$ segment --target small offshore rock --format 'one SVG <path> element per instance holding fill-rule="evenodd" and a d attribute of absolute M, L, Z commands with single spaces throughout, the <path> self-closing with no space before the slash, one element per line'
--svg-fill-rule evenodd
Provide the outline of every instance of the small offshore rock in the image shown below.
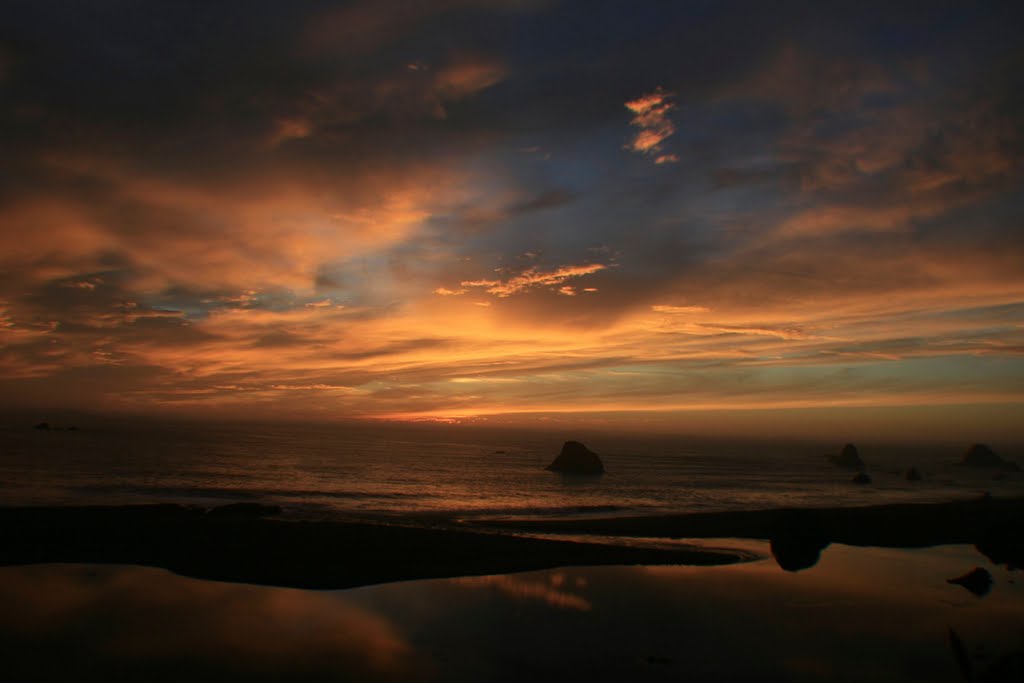
<path fill-rule="evenodd" d="M 1006 460 L 994 452 L 987 444 L 979 443 L 975 443 L 970 446 L 963 456 L 960 462 L 961 465 L 976 468 L 999 469 L 1014 471 L 1019 470 L 1018 465 L 1014 462 Z"/>
<path fill-rule="evenodd" d="M 860 485 L 864 485 L 872 483 L 872 479 L 867 473 L 863 472 L 858 472 L 851 480 L 852 483 Z"/>
<path fill-rule="evenodd" d="M 563 444 L 561 451 L 552 463 L 547 466 L 546 470 L 574 474 L 601 474 L 605 472 L 603 464 L 597 454 L 591 451 L 581 442 L 573 441 L 568 441 Z"/>
<path fill-rule="evenodd" d="M 851 443 L 846 443 L 838 455 L 829 456 L 830 460 L 835 464 L 842 467 L 861 470 L 865 469 L 865 464 L 861 458 L 855 445 Z"/>

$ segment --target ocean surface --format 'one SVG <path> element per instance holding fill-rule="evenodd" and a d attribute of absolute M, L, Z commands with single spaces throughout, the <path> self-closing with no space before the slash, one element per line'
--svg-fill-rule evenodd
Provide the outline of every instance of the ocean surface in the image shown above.
<path fill-rule="evenodd" d="M 863 487 L 852 483 L 850 471 L 836 467 L 824 457 L 843 447 L 843 439 L 831 443 L 647 437 L 593 433 L 564 434 L 486 430 L 458 426 L 225 424 L 109 420 L 37 431 L 29 422 L 0 425 L 0 505 L 97 504 L 164 502 L 209 505 L 246 501 L 280 504 L 291 516 L 315 518 L 406 518 L 557 517 L 604 516 L 805 506 L 851 506 L 903 501 L 945 501 L 990 493 L 994 496 L 1024 495 L 1024 472 L 1001 476 L 956 465 L 968 443 L 890 444 L 856 441 L 874 483 Z M 570 478 L 544 470 L 567 438 L 581 440 L 602 457 L 608 474 L 597 478 Z M 1024 463 L 1020 449 L 991 444 L 1002 456 Z M 923 473 L 923 482 L 905 482 L 902 472 L 913 464 Z"/>

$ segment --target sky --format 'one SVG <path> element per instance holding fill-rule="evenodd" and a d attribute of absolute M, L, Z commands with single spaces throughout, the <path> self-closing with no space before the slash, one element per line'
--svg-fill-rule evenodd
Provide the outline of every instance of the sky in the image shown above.
<path fill-rule="evenodd" d="M 374 419 L 517 425 L 546 424 L 749 433 L 840 428 L 1024 440 L 1024 58 L 1019 36 L 1024 10 L 1013 2 L 625 2 L 550 0 L 169 1 L 10 1 L 0 30 L 0 407 L 6 409 L 331 420 Z"/>

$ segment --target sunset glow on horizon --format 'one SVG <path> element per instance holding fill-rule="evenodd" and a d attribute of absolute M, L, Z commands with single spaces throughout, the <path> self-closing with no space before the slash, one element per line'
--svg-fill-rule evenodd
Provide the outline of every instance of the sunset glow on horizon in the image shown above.
<path fill-rule="evenodd" d="M 544 417 L 594 426 L 799 434 L 818 411 L 857 410 L 859 425 L 892 433 L 933 423 L 937 434 L 963 434 L 981 415 L 986 433 L 1024 441 L 1024 113 L 1015 8 L 979 10 L 956 2 L 876 14 L 749 3 L 591 3 L 536 0 L 356 0 L 349 2 L 229 3 L 187 9 L 174 3 L 17 3 L 0 34 L 0 91 L 4 171 L 0 178 L 0 406 L 9 409 L 238 417 L 530 424 Z"/>

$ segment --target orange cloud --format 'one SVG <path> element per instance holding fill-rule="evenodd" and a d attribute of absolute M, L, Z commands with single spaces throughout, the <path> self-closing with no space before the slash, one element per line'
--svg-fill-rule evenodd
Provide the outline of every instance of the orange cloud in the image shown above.
<path fill-rule="evenodd" d="M 661 144 L 675 132 L 675 127 L 668 114 L 676 107 L 671 101 L 673 94 L 658 88 L 654 92 L 643 95 L 635 100 L 627 101 L 624 106 L 634 114 L 630 124 L 639 128 L 628 148 L 642 154 L 657 154 L 655 161 L 659 164 L 678 162 L 678 157 L 673 154 L 658 154 L 661 150 Z"/>
<path fill-rule="evenodd" d="M 453 98 L 465 97 L 491 86 L 501 81 L 505 75 L 505 69 L 496 63 L 488 60 L 469 61 L 457 62 L 438 71 L 435 81 L 435 86 L 443 96 Z"/>
<path fill-rule="evenodd" d="M 460 282 L 462 287 L 476 287 L 485 288 L 485 292 L 504 298 L 537 287 L 548 287 L 560 285 L 568 279 L 580 277 L 601 271 L 609 267 L 603 264 L 561 266 L 552 271 L 543 271 L 538 268 L 530 268 L 520 274 L 506 280 L 472 280 Z M 566 295 L 566 290 L 576 291 L 566 285 L 557 290 Z"/>
<path fill-rule="evenodd" d="M 592 610 L 591 601 L 563 589 L 564 574 L 552 574 L 547 582 L 538 580 L 534 581 L 511 576 L 499 575 L 494 576 L 466 577 L 452 580 L 455 585 L 470 588 L 491 589 L 513 599 L 523 601 L 538 601 L 555 608 L 587 612 Z"/>
<path fill-rule="evenodd" d="M 153 107 L 125 108 L 112 89 L 39 85 L 10 74 L 12 146 L 0 204 L 0 381 L 11 404 L 257 415 L 452 418 L 555 411 L 560 416 L 701 409 L 983 403 L 1013 398 L 1023 350 L 1024 255 L 1014 223 L 1021 180 L 1019 107 L 1008 86 L 1016 70 L 978 59 L 954 85 L 937 81 L 924 70 L 877 55 L 825 56 L 787 45 L 785 32 L 750 48 L 747 75 L 709 58 L 706 73 L 673 72 L 693 107 L 678 108 L 674 94 L 661 87 L 624 103 L 630 118 L 628 148 L 656 164 L 676 163 L 679 182 L 647 183 L 622 169 L 602 138 L 623 112 L 587 96 L 593 88 L 558 41 L 540 46 L 557 70 L 531 69 L 497 37 L 535 22 L 475 21 L 489 13 L 529 11 L 540 4 L 513 0 L 355 0 L 319 12 L 287 11 L 287 26 L 257 16 L 241 44 L 224 35 L 223 54 L 235 54 L 194 82 L 183 79 L 152 92 Z M 689 118 L 702 128 L 699 163 L 668 148 Z M 636 92 L 634 64 L 607 72 L 609 92 Z M 95 58 L 68 73 L 109 76 Z M 17 51 L 15 66 L 31 66 L 34 55 Z M 100 101 L 76 104 L 79 89 Z M 284 36 L 266 45 L 248 36 Z"/>
<path fill-rule="evenodd" d="M 142 175 L 118 163 L 63 157 L 51 163 L 63 171 L 110 188 L 109 195 L 95 197 L 91 203 L 29 199 L 0 208 L 0 220 L 21 230 L 0 232 L 0 264 L 12 269 L 30 269 L 33 277 L 49 279 L 103 269 L 102 259 L 113 252 L 128 261 L 136 272 L 137 290 L 150 291 L 183 285 L 200 290 L 264 290 L 277 287 L 303 293 L 314 291 L 317 274 L 326 266 L 360 257 L 404 241 L 448 202 L 461 202 L 460 171 L 450 167 L 410 168 L 337 186 L 279 176 L 259 179 L 243 187 L 206 186 Z"/>

